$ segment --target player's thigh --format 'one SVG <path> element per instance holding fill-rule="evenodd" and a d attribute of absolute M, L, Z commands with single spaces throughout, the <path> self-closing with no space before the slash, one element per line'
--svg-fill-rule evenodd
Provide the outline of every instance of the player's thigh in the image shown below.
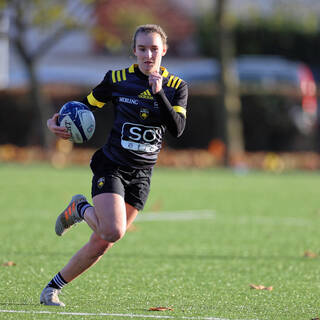
<path fill-rule="evenodd" d="M 139 212 L 139 210 L 131 205 L 127 203 L 125 203 L 126 208 L 127 224 L 127 228 L 130 227 L 130 226 L 137 216 Z"/>
<path fill-rule="evenodd" d="M 126 222 L 127 218 L 126 211 L 126 207 L 124 199 L 122 196 L 116 193 L 102 193 L 93 197 L 93 202 L 95 210 L 95 213 L 99 222 L 99 228 L 109 230 L 117 229 L 126 230 Z"/>

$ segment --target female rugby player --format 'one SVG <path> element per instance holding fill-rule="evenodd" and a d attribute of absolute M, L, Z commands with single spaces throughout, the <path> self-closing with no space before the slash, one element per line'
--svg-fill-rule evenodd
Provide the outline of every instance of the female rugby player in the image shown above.
<path fill-rule="evenodd" d="M 159 153 L 164 133 L 166 129 L 174 136 L 179 137 L 185 129 L 188 90 L 185 82 L 161 66 L 161 61 L 167 50 L 167 37 L 162 28 L 156 25 L 144 25 L 137 28 L 133 40 L 133 50 L 137 63 L 125 69 L 107 72 L 102 82 L 90 92 L 83 102 L 92 110 L 101 109 L 109 101 L 113 102 L 115 113 L 115 120 L 106 144 L 93 155 L 90 165 L 93 173 L 92 186 L 92 206 L 83 195 L 75 195 L 66 208 L 57 218 L 55 229 L 57 235 L 62 236 L 71 226 L 84 220 L 93 231 L 89 240 L 53 278 L 43 290 L 40 297 L 40 303 L 45 305 L 60 306 L 66 306 L 59 299 L 58 295 L 63 287 L 97 262 L 108 249 L 117 241 L 121 239 L 136 217 L 139 211 L 143 209 L 149 193 L 151 174 Z M 47 125 L 50 131 L 60 138 L 66 139 L 71 138 L 66 129 L 57 125 L 58 113 L 48 120 Z"/>

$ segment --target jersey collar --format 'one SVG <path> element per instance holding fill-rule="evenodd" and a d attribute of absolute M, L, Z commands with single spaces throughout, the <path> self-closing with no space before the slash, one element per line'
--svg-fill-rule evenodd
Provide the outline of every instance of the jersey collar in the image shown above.
<path fill-rule="evenodd" d="M 129 68 L 129 73 L 133 73 L 138 72 L 142 74 L 143 73 L 139 70 L 138 65 L 139 64 L 132 64 Z M 169 73 L 166 68 L 165 68 L 161 66 L 160 67 L 160 72 L 163 77 L 166 78 L 168 77 Z M 136 69 L 138 70 L 135 70 Z"/>

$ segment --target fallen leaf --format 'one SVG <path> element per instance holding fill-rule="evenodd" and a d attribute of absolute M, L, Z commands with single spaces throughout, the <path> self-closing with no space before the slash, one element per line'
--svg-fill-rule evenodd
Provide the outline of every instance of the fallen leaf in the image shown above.
<path fill-rule="evenodd" d="M 127 231 L 130 232 L 134 232 L 138 230 L 138 228 L 133 224 L 132 224 L 128 227 Z"/>
<path fill-rule="evenodd" d="M 152 307 L 148 309 L 150 310 L 148 311 L 166 311 L 168 310 L 171 311 L 175 310 L 169 307 Z"/>
<path fill-rule="evenodd" d="M 320 320 L 320 318 L 313 318 L 310 320 Z"/>
<path fill-rule="evenodd" d="M 153 212 L 157 212 L 161 211 L 161 210 L 163 207 L 163 200 L 161 199 L 157 199 L 151 206 L 151 211 Z"/>
<path fill-rule="evenodd" d="M 273 287 L 271 286 L 267 287 L 265 287 L 264 290 L 271 291 L 273 290 Z"/>
<path fill-rule="evenodd" d="M 16 266 L 16 263 L 12 261 L 8 261 L 4 263 L 3 262 L 2 266 Z"/>
<path fill-rule="evenodd" d="M 259 290 L 263 290 L 272 291 L 273 289 L 273 287 L 272 286 L 266 287 L 262 285 L 249 284 L 251 285 L 249 285 L 252 289 Z"/>
<path fill-rule="evenodd" d="M 304 252 L 304 257 L 309 258 L 316 258 L 317 256 L 317 254 L 311 251 L 307 250 Z"/>

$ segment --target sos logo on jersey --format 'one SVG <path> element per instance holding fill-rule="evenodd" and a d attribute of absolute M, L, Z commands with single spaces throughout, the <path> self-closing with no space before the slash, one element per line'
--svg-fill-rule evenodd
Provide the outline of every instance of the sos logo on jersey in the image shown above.
<path fill-rule="evenodd" d="M 160 127 L 144 126 L 139 124 L 129 123 L 124 123 L 122 129 L 121 144 L 123 148 L 134 151 L 146 152 L 147 153 L 152 153 L 160 151 L 162 140 L 162 130 Z"/>

